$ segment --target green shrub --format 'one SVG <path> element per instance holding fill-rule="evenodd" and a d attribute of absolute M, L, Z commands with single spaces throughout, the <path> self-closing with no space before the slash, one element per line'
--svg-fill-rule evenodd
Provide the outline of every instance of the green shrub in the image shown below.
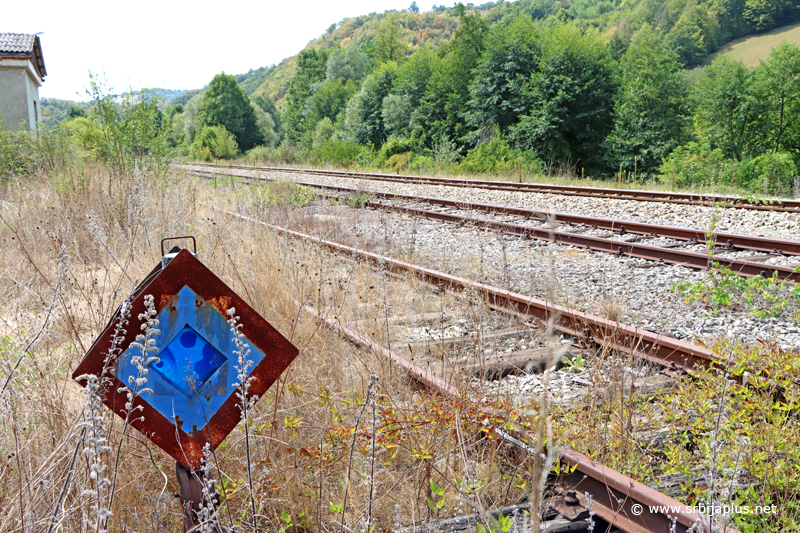
<path fill-rule="evenodd" d="M 798 172 L 794 162 L 789 154 L 779 152 L 775 153 L 770 152 L 749 160 L 741 161 L 739 172 L 739 180 L 742 187 L 757 193 L 792 196 L 793 181 Z"/>
<path fill-rule="evenodd" d="M 409 169 L 420 173 L 429 172 L 439 166 L 445 166 L 445 163 L 438 163 L 434 157 L 426 155 L 420 155 L 413 157 L 409 165 Z"/>
<path fill-rule="evenodd" d="M 793 181 L 797 173 L 797 168 L 789 153 L 766 153 L 751 159 L 746 159 L 740 162 L 726 158 L 720 149 L 711 150 L 695 142 L 691 142 L 683 146 L 676 148 L 664 161 L 659 170 L 660 174 L 659 179 L 673 187 L 679 187 L 724 185 L 737 186 L 761 194 L 791 194 Z"/>
<path fill-rule="evenodd" d="M 282 181 L 276 181 L 274 182 L 268 182 L 262 187 L 253 189 L 254 193 L 250 193 L 257 208 L 292 207 L 304 207 L 313 201 L 315 195 L 313 190 L 307 187 L 290 182 Z"/>
<path fill-rule="evenodd" d="M 386 160 L 386 165 L 396 171 L 395 172 L 399 173 L 405 170 L 409 165 L 413 157 L 413 152 L 403 152 L 394 154 Z"/>
<path fill-rule="evenodd" d="M 387 159 L 394 155 L 403 153 L 416 151 L 416 143 L 412 139 L 392 136 L 384 144 L 379 151 L 380 157 Z"/>
<path fill-rule="evenodd" d="M 358 162 L 360 156 L 364 155 L 366 148 L 357 144 L 332 138 L 319 146 L 316 150 L 314 156 L 315 163 L 327 163 L 345 167 L 349 167 Z"/>
<path fill-rule="evenodd" d="M 385 167 L 396 168 L 398 161 L 405 161 L 406 166 L 415 152 L 418 152 L 419 148 L 417 141 L 406 137 L 391 136 L 381 147 L 377 154 L 375 162 L 377 166 Z M 393 156 L 406 153 L 410 155 L 406 157 L 392 159 Z"/>
<path fill-rule="evenodd" d="M 273 159 L 277 150 L 263 145 L 259 145 L 246 152 L 244 159 L 246 163 L 253 165 L 266 164 Z"/>
<path fill-rule="evenodd" d="M 531 151 L 513 150 L 502 136 L 496 131 L 490 140 L 482 143 L 470 150 L 460 164 L 461 170 L 471 173 L 503 173 L 524 172 L 536 174 L 543 173 L 544 167 L 535 153 Z"/>
<path fill-rule="evenodd" d="M 204 126 L 196 136 L 193 145 L 193 154 L 199 159 L 208 160 L 209 152 L 214 158 L 221 159 L 229 159 L 235 157 L 238 153 L 238 146 L 233 135 L 222 126 Z"/>
<path fill-rule="evenodd" d="M 662 164 L 659 170 L 659 180 L 668 184 L 673 188 L 681 188 L 695 186 L 708 186 L 721 183 L 730 184 L 735 178 L 737 170 L 737 162 L 728 160 L 720 149 L 710 150 L 694 141 L 674 149 Z"/>
<path fill-rule="evenodd" d="M 19 175 L 28 173 L 37 167 L 37 158 L 33 138 L 28 131 L 12 132 L 5 130 L 1 113 L 0 115 L 0 178 L 5 178 L 12 175 Z"/>

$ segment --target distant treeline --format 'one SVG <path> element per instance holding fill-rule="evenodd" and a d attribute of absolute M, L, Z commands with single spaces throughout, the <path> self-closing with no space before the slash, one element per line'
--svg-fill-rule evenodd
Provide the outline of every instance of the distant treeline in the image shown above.
<path fill-rule="evenodd" d="M 618 179 L 662 179 L 674 186 L 733 186 L 761 193 L 790 194 L 800 186 L 796 177 L 800 161 L 800 48 L 786 43 L 774 50 L 754 69 L 720 58 L 702 69 L 688 70 L 729 39 L 799 19 L 800 11 L 786 0 L 632 2 L 560 1 L 522 0 L 512 3 L 468 4 L 421 14 L 414 9 L 347 19 L 333 26 L 294 58 L 238 76 L 217 75 L 207 88 L 178 96 L 158 117 L 159 132 L 173 149 L 187 157 L 210 159 L 244 155 L 253 160 L 381 167 L 401 171 L 487 172 L 511 174 L 554 172 Z M 280 100 L 265 96 L 264 86 L 279 87 Z"/>

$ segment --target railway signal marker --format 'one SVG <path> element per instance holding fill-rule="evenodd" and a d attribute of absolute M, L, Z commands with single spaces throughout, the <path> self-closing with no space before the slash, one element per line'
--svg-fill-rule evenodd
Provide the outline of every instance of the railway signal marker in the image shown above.
<path fill-rule="evenodd" d="M 298 354 L 298 349 L 294 346 L 187 250 L 181 250 L 177 253 L 164 256 L 165 267 L 143 282 L 135 291 L 127 324 L 123 324 L 115 340 L 115 332 L 120 324 L 120 311 L 96 340 L 73 374 L 73 378 L 86 387 L 88 376 L 97 376 L 105 405 L 192 472 L 200 467 L 205 444 L 215 449 L 241 421 L 240 375 L 245 367 L 248 401 L 261 397 Z M 152 298 L 159 332 L 151 336 L 156 350 L 149 354 L 158 358 L 148 362 L 141 347 L 133 344 L 141 333 L 139 316 L 147 312 L 146 299 Z M 232 307 L 239 318 L 240 346 L 235 342 L 228 315 Z M 127 405 L 130 394 L 134 396 L 132 409 Z M 238 351 L 246 353 L 247 361 L 241 361 Z"/>

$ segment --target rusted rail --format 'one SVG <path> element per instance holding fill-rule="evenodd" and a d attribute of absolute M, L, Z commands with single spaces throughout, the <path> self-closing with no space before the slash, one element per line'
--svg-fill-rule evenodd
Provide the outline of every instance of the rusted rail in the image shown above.
<path fill-rule="evenodd" d="M 366 194 L 374 197 L 431 204 L 437 206 L 483 211 L 488 213 L 517 216 L 544 221 L 551 221 L 570 226 L 581 225 L 617 232 L 623 234 L 627 233 L 653 237 L 663 237 L 695 243 L 705 243 L 713 240 L 716 246 L 731 249 L 743 249 L 769 252 L 781 255 L 800 255 L 800 241 L 779 239 L 714 231 L 710 236 L 707 231 L 701 229 L 636 222 L 628 220 L 594 217 L 557 212 L 551 212 L 504 205 L 498 205 L 447 199 L 443 198 L 408 195 L 378 191 L 366 191 L 354 188 L 298 181 L 298 185 L 350 194 Z M 275 181 L 271 178 L 248 176 L 235 174 L 236 176 L 252 180 Z M 202 176 L 200 171 L 192 171 Z"/>
<path fill-rule="evenodd" d="M 490 221 L 450 213 L 389 204 L 373 200 L 365 202 L 366 207 L 403 213 L 418 217 L 446 222 L 461 226 L 465 225 L 516 236 L 564 244 L 617 255 L 635 257 L 663 263 L 674 264 L 708 271 L 710 263 L 708 254 L 688 251 L 667 247 L 615 240 L 572 232 L 505 222 Z M 775 277 L 800 284 L 800 271 L 796 268 L 779 265 L 774 265 L 741 259 L 716 256 L 712 262 L 745 276 L 756 277 Z M 676 233 L 689 242 L 699 242 L 698 238 L 703 240 L 702 231 L 676 227 L 632 223 L 591 217 L 584 217 L 591 219 L 593 225 L 610 229 L 620 234 L 637 232 L 675 238 Z M 534 211 L 487 204 L 469 204 L 453 201 L 387 193 L 369 192 L 370 195 L 377 195 L 388 198 L 420 201 L 436 205 L 472 208 L 476 205 L 487 211 L 532 216 L 545 220 L 548 214 Z M 800 254 L 800 242 L 727 234 L 723 234 L 717 239 L 726 241 L 734 248 L 733 242 L 755 249 L 776 251 L 786 249 Z M 351 193 L 360 192 L 355 189 L 301 182 L 302 185 L 340 192 Z M 554 218 L 560 216 L 562 221 L 577 220 L 581 217 L 564 214 L 555 214 Z M 248 179 L 269 179 L 263 178 L 244 177 Z M 660 228 L 660 232 L 656 234 L 656 228 Z"/>
<path fill-rule="evenodd" d="M 490 307 L 528 319 L 533 319 L 546 323 L 551 319 L 555 329 L 596 345 L 629 353 L 674 370 L 684 370 L 690 373 L 696 367 L 716 367 L 724 364 L 708 349 L 667 336 L 606 319 L 601 317 L 495 287 L 347 246 L 294 231 L 233 212 L 225 211 L 229 215 L 268 227 L 283 234 L 312 242 L 352 257 L 356 256 L 377 265 L 382 265 L 390 271 L 409 273 L 424 281 L 444 289 L 471 290 L 483 296 Z"/>
<path fill-rule="evenodd" d="M 702 522 L 702 517 L 693 512 L 687 512 L 681 503 L 568 447 L 562 446 L 559 450 L 559 461 L 565 465 L 563 477 L 558 480 L 561 487 L 581 494 L 590 493 L 593 499 L 592 510 L 606 522 L 627 533 L 665 533 L 669 532 L 684 533 Z M 369 350 L 406 371 L 410 377 L 432 390 L 453 398 L 464 398 L 463 391 L 449 384 L 371 340 L 362 336 L 333 319 L 320 313 L 316 309 L 295 301 L 296 306 L 325 323 L 327 327 L 341 334 L 351 342 Z M 514 445 L 521 447 L 527 461 L 538 459 L 530 456 L 530 450 L 518 440 L 499 430 L 500 435 Z M 685 510 L 671 512 L 669 517 L 666 512 L 650 512 L 655 507 L 666 509 Z M 523 437 L 530 442 L 534 440 L 528 433 L 521 433 Z M 727 533 L 740 533 L 736 530 L 728 528 Z"/>
<path fill-rule="evenodd" d="M 435 211 L 383 204 L 379 202 L 367 202 L 368 207 L 404 213 L 423 218 L 437 220 L 459 225 L 467 225 L 507 234 L 547 241 L 625 256 L 629 256 L 705 270 L 709 268 L 709 254 L 674 249 L 632 242 L 618 241 L 600 237 L 583 235 L 574 233 L 509 223 L 488 221 L 476 218 Z M 773 276 L 800 284 L 800 272 L 791 267 L 767 264 L 733 258 L 716 257 L 712 261 L 741 275 L 756 277 L 764 277 Z"/>
<path fill-rule="evenodd" d="M 583 186 L 566 186 L 535 183 L 520 183 L 504 181 L 473 180 L 352 172 L 312 169 L 267 167 L 191 163 L 200 166 L 279 172 L 322 175 L 350 178 L 459 187 L 466 187 L 496 190 L 517 191 L 576 196 L 580 196 L 693 205 L 712 206 L 721 205 L 728 207 L 768 211 L 800 212 L 800 200 L 788 199 L 770 199 L 762 200 L 723 195 L 633 190 L 625 189 L 611 189 Z"/>

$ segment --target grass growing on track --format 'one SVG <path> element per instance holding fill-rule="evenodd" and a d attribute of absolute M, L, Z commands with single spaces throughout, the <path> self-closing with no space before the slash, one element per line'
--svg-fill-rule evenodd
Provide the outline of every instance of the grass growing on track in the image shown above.
<path fill-rule="evenodd" d="M 122 421 L 91 401 L 69 375 L 133 285 L 159 261 L 158 242 L 167 235 L 196 235 L 200 259 L 300 348 L 300 356 L 254 408 L 249 421 L 254 488 L 248 485 L 243 423 L 217 451 L 214 473 L 222 494 L 222 522 L 245 531 L 253 520 L 249 498 L 254 498 L 258 524 L 265 529 L 312 528 L 316 530 L 386 528 L 395 524 L 494 507 L 522 498 L 524 469 L 511 476 L 497 440 L 486 430 L 485 421 L 503 425 L 516 414 L 501 397 L 478 402 L 465 398 L 450 400 L 424 394 L 383 360 L 344 341 L 298 310 L 292 299 L 300 299 L 381 343 L 387 340 L 386 322 L 373 319 L 387 312 L 419 313 L 455 305 L 446 294 L 431 297 L 412 280 L 382 279 L 365 266 L 277 236 L 246 223 L 235 224 L 214 210 L 214 201 L 234 188 L 231 183 L 203 188 L 178 176 L 159 178 L 142 174 L 109 183 L 105 169 L 97 166 L 79 189 L 66 189 L 41 176 L 4 184 L 0 236 L 8 252 L 1 256 L 0 368 L 7 383 L 0 406 L 0 470 L 0 531 L 47 531 L 54 522 L 54 531 L 123 530 L 178 530 L 181 522 L 172 460 L 134 430 L 123 434 Z M 263 202 L 261 208 L 280 218 L 290 217 L 298 200 L 294 190 L 287 201 Z M 432 486 L 444 487 L 445 504 L 430 509 L 427 500 Z M 117 476 L 118 489 L 112 504 L 105 492 L 105 480 Z M 121 446 L 124 460 L 114 472 L 113 450 Z M 488 418 L 477 410 L 487 403 L 497 414 Z M 88 431 L 85 427 L 92 408 L 99 416 Z M 453 374 L 450 381 L 462 385 L 464 380 Z M 326 220 L 320 226 L 329 229 L 338 226 Z M 249 197 L 252 207 L 260 198 Z"/>
<path fill-rule="evenodd" d="M 797 416 L 800 403 L 800 366 L 795 355 L 772 345 L 746 346 L 722 338 L 708 346 L 723 360 L 732 362 L 729 370 L 699 371 L 695 377 L 678 378 L 666 386 L 658 384 L 653 391 L 633 384 L 634 372 L 647 370 L 641 363 L 615 353 L 601 352 L 591 364 L 596 374 L 603 358 L 610 362 L 610 371 L 604 376 L 596 375 L 585 401 L 567 408 L 555 407 L 552 418 L 556 439 L 646 484 L 657 482 L 657 487 L 691 506 L 706 501 L 739 509 L 773 505 L 780 510 L 774 513 L 724 513 L 714 513 L 713 519 L 733 524 L 742 531 L 783 531 L 796 529 L 800 523 L 800 510 L 796 469 L 800 461 L 800 426 Z M 343 210 L 338 214 L 342 227 L 335 231 L 328 227 L 322 230 L 304 219 L 293 227 L 301 231 L 368 248 L 382 232 L 378 229 L 375 235 L 355 235 L 346 228 L 354 228 L 358 217 L 375 215 Z M 610 298 L 601 305 L 603 315 L 618 321 L 625 313 L 622 302 Z M 384 247 L 384 253 L 407 250 L 405 243 L 395 243 Z M 413 256 L 408 261 L 425 263 L 424 258 Z M 436 258 L 428 258 L 428 264 L 436 268 Z M 475 275 L 485 271 L 473 265 Z"/>
<path fill-rule="evenodd" d="M 248 487 L 244 426 L 237 428 L 219 450 L 214 472 L 223 494 L 222 522 L 244 530 L 251 521 L 249 498 L 254 497 L 260 527 L 272 530 L 303 529 L 368 529 L 367 522 L 381 528 L 493 507 L 529 496 L 534 474 L 506 461 L 500 441 L 486 428 L 478 407 L 492 406 L 497 414 L 487 421 L 533 426 L 537 420 L 483 384 L 469 380 L 449 367 L 446 354 L 436 361 L 418 354 L 414 360 L 484 400 L 448 400 L 424 394 L 382 360 L 345 342 L 297 309 L 291 299 L 301 299 L 384 346 L 398 339 L 386 318 L 438 312 L 443 318 L 415 324 L 419 328 L 444 328 L 444 316 L 469 316 L 476 325 L 498 320 L 479 299 L 432 292 L 412 279 L 394 277 L 244 223 L 234 223 L 218 209 L 234 205 L 337 241 L 389 243 L 415 261 L 413 235 L 353 236 L 351 216 L 362 216 L 337 205 L 338 217 L 322 218 L 296 208 L 297 201 L 265 202 L 229 183 L 201 185 L 177 175 L 162 179 L 142 174 L 111 182 L 103 167 L 89 167 L 80 185 L 67 187 L 41 176 L 2 184 L 0 236 L 7 252 L 0 256 L 0 377 L 9 379 L 0 404 L 0 531 L 47 531 L 81 531 L 101 529 L 108 496 L 98 496 L 84 426 L 92 406 L 69 374 L 131 288 L 159 259 L 158 244 L 161 237 L 191 233 L 198 237 L 199 258 L 302 350 L 298 359 L 257 405 L 248 423 L 253 439 L 254 492 Z M 797 487 L 790 474 L 797 461 L 796 403 L 773 403 L 772 379 L 796 400 L 796 366 L 765 348 L 748 352 L 750 388 L 735 388 L 714 374 L 683 382 L 669 394 L 624 400 L 625 360 L 616 361 L 618 371 L 606 384 L 593 386 L 582 410 L 555 410 L 550 418 L 557 438 L 645 482 L 655 473 L 692 466 L 718 472 L 723 486 L 733 480 L 758 481 L 752 494 L 735 494 L 742 501 L 797 501 Z M 181 526 L 172 461 L 135 431 L 122 436 L 122 421 L 99 408 L 109 448 L 122 447 L 124 460 L 120 465 L 109 530 L 178 530 Z M 636 430 L 652 429 L 654 422 L 642 417 L 659 411 L 676 440 L 662 455 L 637 441 Z M 790 527 L 798 514 L 789 507 L 764 527 Z M 99 452 L 100 479 L 112 477 L 113 454 Z M 701 484 L 681 492 L 684 498 L 704 496 Z M 435 494 L 445 500 L 440 510 L 427 504 Z M 734 466 L 730 462 L 738 449 L 746 459 Z M 711 448 L 721 450 L 713 463 L 707 457 Z"/>

